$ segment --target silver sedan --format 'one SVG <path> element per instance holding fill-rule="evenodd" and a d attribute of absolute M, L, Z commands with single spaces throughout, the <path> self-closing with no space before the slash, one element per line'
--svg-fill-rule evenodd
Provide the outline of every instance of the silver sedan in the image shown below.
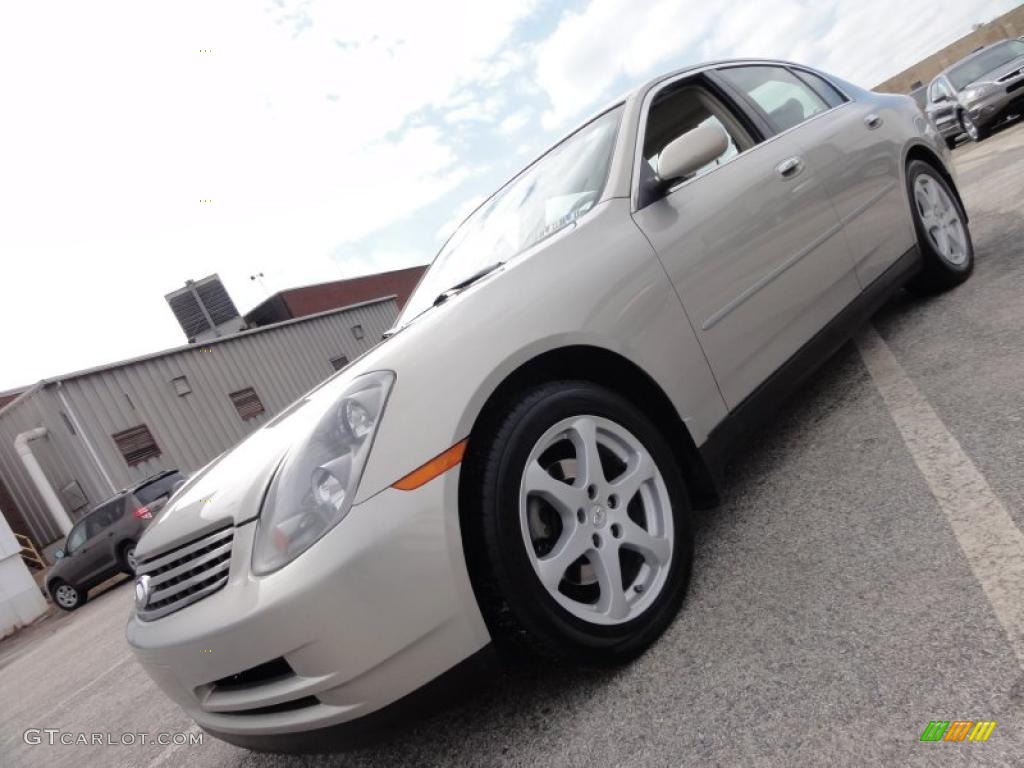
<path fill-rule="evenodd" d="M 388 338 L 191 479 L 139 541 L 136 605 L 126 638 L 147 672 L 201 727 L 227 741 L 260 749 L 318 751 L 358 739 L 417 710 L 434 708 L 444 687 L 487 664 L 495 653 L 518 645 L 574 664 L 618 665 L 643 652 L 674 619 L 686 592 L 693 552 L 693 509 L 715 505 L 726 460 L 748 431 L 895 291 L 939 292 L 967 280 L 974 262 L 967 220 L 942 138 L 909 97 L 876 94 L 800 65 L 744 59 L 693 67 L 649 82 L 573 131 L 482 203 L 442 248 Z"/>

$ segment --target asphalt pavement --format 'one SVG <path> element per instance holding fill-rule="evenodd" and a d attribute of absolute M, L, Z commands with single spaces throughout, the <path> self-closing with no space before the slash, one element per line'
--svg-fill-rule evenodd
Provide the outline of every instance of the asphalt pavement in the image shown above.
<path fill-rule="evenodd" d="M 515 766 L 839 766 L 1024 765 L 1024 641 L 1014 613 L 1024 594 L 1007 594 L 1000 570 L 1021 553 L 977 553 L 957 516 L 964 492 L 981 496 L 1017 537 L 1024 524 L 1024 125 L 1018 123 L 979 145 L 962 146 L 954 155 L 971 220 L 978 260 L 972 280 L 951 293 L 925 300 L 899 295 L 874 318 L 872 334 L 845 346 L 752 441 L 730 468 L 723 506 L 700 515 L 694 577 L 684 610 L 662 639 L 637 662 L 613 672 L 574 671 L 535 663 L 522 663 L 458 704 L 374 747 L 334 756 L 291 757 L 250 753 L 207 737 L 201 745 L 33 745 L 22 735 L 29 728 L 91 733 L 195 733 L 188 718 L 160 693 L 131 657 L 122 633 L 132 594 L 128 584 L 115 585 L 76 612 L 41 622 L 0 643 L 0 765 L 80 768 L 130 766 Z M 990 720 L 998 722 L 987 742 L 920 742 L 921 733 L 934 720 Z M 878 348 L 902 378 L 897 384 L 917 394 L 917 409 L 900 409 L 878 373 Z M 939 472 L 941 453 L 974 477 L 969 488 L 960 472 Z"/>

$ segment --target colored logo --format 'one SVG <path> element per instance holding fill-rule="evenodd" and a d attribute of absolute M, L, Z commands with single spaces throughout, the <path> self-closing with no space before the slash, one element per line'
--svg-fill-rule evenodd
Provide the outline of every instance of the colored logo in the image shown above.
<path fill-rule="evenodd" d="M 919 741 L 928 741 L 932 742 L 939 741 L 987 741 L 997 723 L 996 721 L 930 721 L 921 736 Z"/>

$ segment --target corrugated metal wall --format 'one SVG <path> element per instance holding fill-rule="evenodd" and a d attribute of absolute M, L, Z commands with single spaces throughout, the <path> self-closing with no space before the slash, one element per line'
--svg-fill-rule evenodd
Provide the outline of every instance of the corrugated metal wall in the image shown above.
<path fill-rule="evenodd" d="M 50 382 L 0 412 L 0 472 L 35 540 L 44 546 L 61 535 L 24 470 L 13 444 L 18 433 L 39 426 L 48 427 L 49 437 L 30 443 L 57 494 L 66 483 L 77 480 L 92 505 L 110 495 L 110 487 L 84 443 L 87 438 L 115 488 L 123 488 L 162 469 L 196 470 L 226 450 L 335 371 L 330 360 L 344 354 L 351 361 L 376 344 L 398 315 L 393 298 L 343 311 L 322 314 L 204 344 L 199 344 L 118 366 Z M 148 426 L 162 455 L 128 467 L 111 435 L 141 424 Z M 228 393 L 253 387 L 266 411 L 252 419 L 242 421 Z M 173 378 L 185 376 L 191 393 L 177 395 Z M 358 340 L 351 329 L 361 324 L 364 338 Z M 63 413 L 78 427 L 73 435 Z"/>

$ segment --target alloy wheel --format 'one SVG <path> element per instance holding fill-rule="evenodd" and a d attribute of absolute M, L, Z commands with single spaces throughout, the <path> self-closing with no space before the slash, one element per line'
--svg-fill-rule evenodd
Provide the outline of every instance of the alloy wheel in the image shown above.
<path fill-rule="evenodd" d="M 665 483 L 652 455 L 630 431 L 610 419 L 583 414 L 561 420 L 546 431 L 531 449 L 521 480 L 519 511 L 521 533 L 534 571 L 549 595 L 563 608 L 586 622 L 604 625 L 620 624 L 635 619 L 651 606 L 665 586 L 673 558 L 674 527 L 671 503 Z"/>
<path fill-rule="evenodd" d="M 71 609 L 75 607 L 78 601 L 78 594 L 74 587 L 67 584 L 61 584 L 55 591 L 55 598 L 58 604 L 63 608 Z"/>
<path fill-rule="evenodd" d="M 135 546 L 130 546 L 125 553 L 125 559 L 128 566 L 133 573 L 136 573 L 138 562 L 135 553 Z"/>
<path fill-rule="evenodd" d="M 964 130 L 972 141 L 978 141 L 980 134 L 977 125 L 967 113 L 963 113 L 961 116 L 961 123 Z"/>
<path fill-rule="evenodd" d="M 959 209 L 943 186 L 934 177 L 922 172 L 914 181 L 914 199 L 922 225 L 926 232 L 931 245 L 944 260 L 956 267 L 963 267 L 968 259 L 967 236 Z"/>

